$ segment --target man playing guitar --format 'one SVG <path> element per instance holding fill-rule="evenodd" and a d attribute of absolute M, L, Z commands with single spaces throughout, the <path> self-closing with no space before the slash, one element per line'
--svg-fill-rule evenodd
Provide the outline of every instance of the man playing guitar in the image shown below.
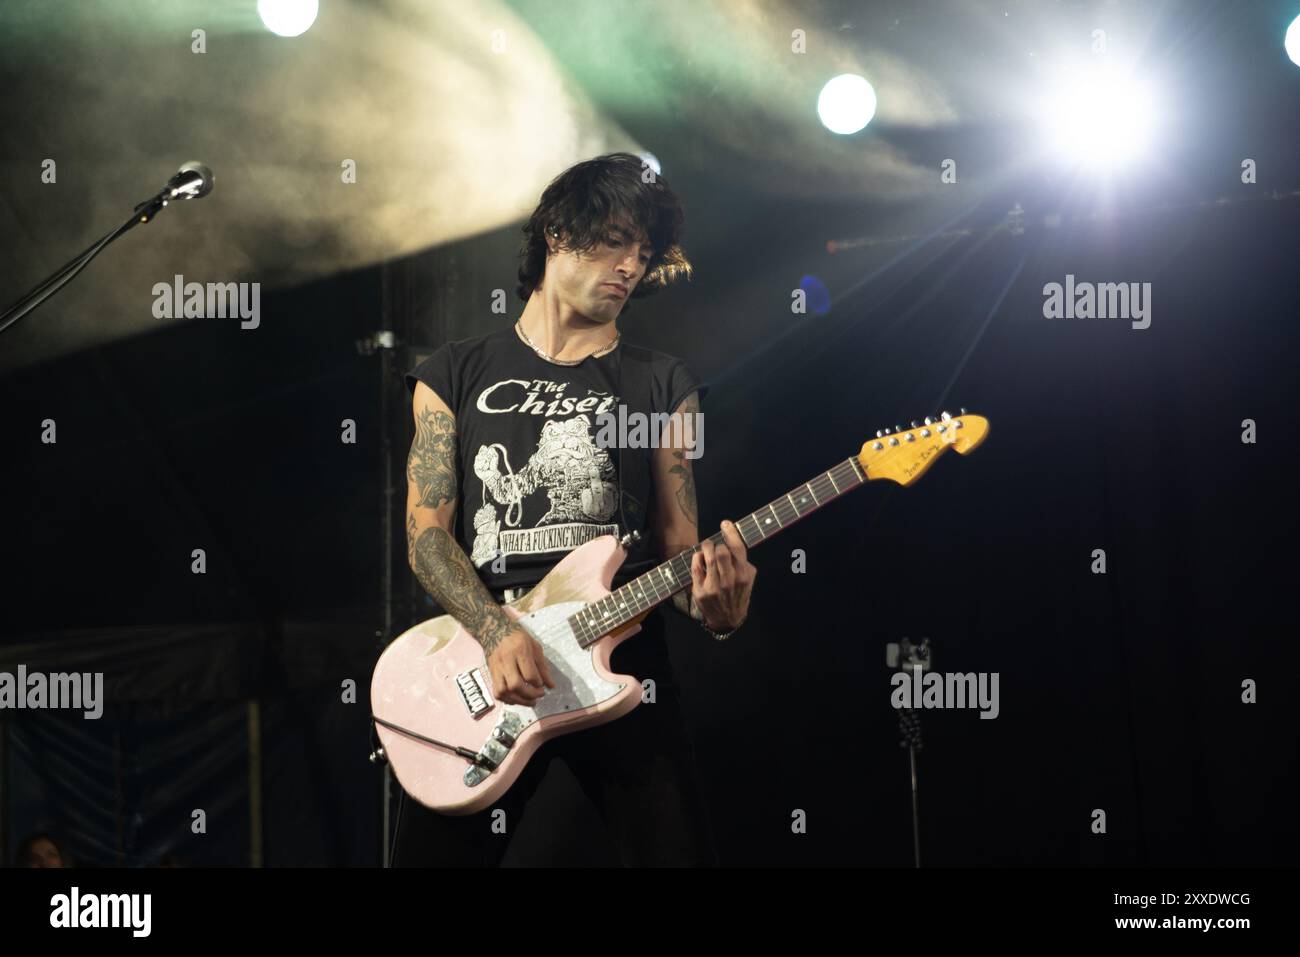
<path fill-rule="evenodd" d="M 486 656 L 497 701 L 531 707 L 555 686 L 542 646 L 500 608 L 539 581 L 567 552 L 599 535 L 618 534 L 622 450 L 597 444 L 597 416 L 629 398 L 620 394 L 623 354 L 638 347 L 623 344 L 616 322 L 628 299 L 653 294 L 691 270 L 679 246 L 684 216 L 672 189 L 632 154 L 615 153 L 573 166 L 550 183 L 524 229 L 518 292 L 527 305 L 513 328 L 446 344 L 408 374 L 416 430 L 408 462 L 407 532 L 409 565 L 428 594 L 478 640 Z M 562 756 L 601 816 L 625 865 L 699 865 L 717 863 L 695 774 L 691 746 L 664 641 L 664 616 L 656 609 L 642 623 L 643 632 L 614 650 L 614 669 L 655 681 L 655 698 L 614 721 L 547 741 L 496 807 L 461 817 L 437 814 L 402 792 L 393 855 L 394 866 L 498 866 L 551 759 Z M 630 580 L 650 566 L 700 543 L 692 466 L 679 429 L 651 452 L 647 555 L 632 553 L 614 583 Z M 745 621 L 756 571 L 733 524 L 722 523 L 723 546 L 705 540 L 691 565 L 691 587 L 674 595 L 673 605 L 721 640 Z M 642 349 L 652 373 L 653 412 L 696 414 L 706 389 L 678 358 Z"/>

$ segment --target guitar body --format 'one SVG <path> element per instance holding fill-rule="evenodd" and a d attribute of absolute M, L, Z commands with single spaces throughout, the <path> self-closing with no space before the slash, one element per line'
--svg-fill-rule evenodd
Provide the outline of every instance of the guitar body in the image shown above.
<path fill-rule="evenodd" d="M 568 553 L 532 591 L 503 608 L 542 645 L 555 683 L 532 708 L 495 702 L 491 678 L 481 646 L 451 615 L 424 621 L 398 637 L 380 656 L 371 685 L 372 716 L 385 755 L 403 788 L 420 803 L 445 814 L 466 815 L 492 807 L 514 782 L 537 749 L 545 740 L 621 717 L 640 704 L 642 688 L 637 678 L 610 672 L 611 655 L 616 646 L 642 629 L 640 623 L 657 604 L 691 585 L 691 561 L 698 544 L 611 592 L 612 578 L 627 556 L 616 537 L 603 535 Z M 869 480 L 884 479 L 910 487 L 950 448 L 964 456 L 980 446 L 989 432 L 987 419 L 963 411 L 957 418 L 945 413 L 889 435 L 882 429 L 853 456 L 734 523 L 748 549 Z M 574 621 L 586 637 L 586 648 L 575 632 Z M 723 544 L 720 532 L 708 540 Z"/>
<path fill-rule="evenodd" d="M 613 576 L 627 555 L 614 536 L 602 536 L 570 552 L 531 591 L 503 607 L 509 617 L 517 621 L 542 644 L 555 685 L 532 708 L 494 701 L 484 650 L 450 614 L 424 621 L 396 638 L 381 655 L 372 678 L 371 706 L 385 754 L 402 787 L 417 801 L 444 814 L 467 815 L 493 806 L 514 782 L 538 747 L 547 739 L 609 721 L 628 713 L 640 703 L 643 688 L 636 677 L 611 673 L 610 656 L 616 646 L 642 629 L 639 623 L 627 623 L 584 649 L 565 620 L 584 606 L 609 594 Z M 451 750 L 423 741 L 408 732 L 479 753 L 492 738 L 510 743 L 494 750 L 495 769 L 473 771 L 474 761 Z"/>

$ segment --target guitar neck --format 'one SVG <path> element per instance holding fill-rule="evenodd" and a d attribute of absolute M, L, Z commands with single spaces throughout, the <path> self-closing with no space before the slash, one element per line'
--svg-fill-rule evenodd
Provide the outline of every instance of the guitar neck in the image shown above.
<path fill-rule="evenodd" d="M 690 585 L 692 556 L 703 547 L 701 542 L 617 589 L 601 600 L 587 605 L 570 617 L 569 622 L 583 647 L 636 618 Z M 747 548 L 752 548 L 849 491 L 865 483 L 866 477 L 856 457 L 851 457 L 735 522 L 738 532 Z M 719 531 L 707 539 L 716 545 L 725 543 Z"/>

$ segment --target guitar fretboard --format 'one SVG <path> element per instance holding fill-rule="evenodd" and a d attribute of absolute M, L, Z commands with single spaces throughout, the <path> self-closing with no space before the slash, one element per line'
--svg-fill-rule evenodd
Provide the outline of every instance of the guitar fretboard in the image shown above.
<path fill-rule="evenodd" d="M 696 545 L 617 589 L 601 600 L 588 604 L 569 618 L 568 622 L 582 647 L 587 646 L 687 587 L 691 584 L 690 562 L 702 545 Z M 841 495 L 863 484 L 867 479 L 854 456 L 735 522 L 746 548 L 751 548 Z M 707 539 L 717 544 L 724 544 L 722 533 L 718 532 Z"/>

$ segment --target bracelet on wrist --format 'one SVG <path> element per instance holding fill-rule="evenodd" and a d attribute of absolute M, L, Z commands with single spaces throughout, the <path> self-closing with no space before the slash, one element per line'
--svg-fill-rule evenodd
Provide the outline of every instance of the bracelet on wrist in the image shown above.
<path fill-rule="evenodd" d="M 730 630 L 722 633 L 717 632 L 710 628 L 702 619 L 699 623 L 703 629 L 719 641 L 723 641 L 729 638 L 744 624 L 744 620 L 739 624 Z"/>
<path fill-rule="evenodd" d="M 742 619 L 740 624 L 728 631 L 720 633 L 715 631 L 709 627 L 703 616 L 703 612 L 700 612 L 700 617 L 695 619 L 693 614 L 691 617 L 698 622 L 703 629 L 717 640 L 722 641 L 731 637 L 744 623 L 745 619 Z M 700 611 L 692 593 L 688 599 L 688 611 L 695 612 Z"/>

